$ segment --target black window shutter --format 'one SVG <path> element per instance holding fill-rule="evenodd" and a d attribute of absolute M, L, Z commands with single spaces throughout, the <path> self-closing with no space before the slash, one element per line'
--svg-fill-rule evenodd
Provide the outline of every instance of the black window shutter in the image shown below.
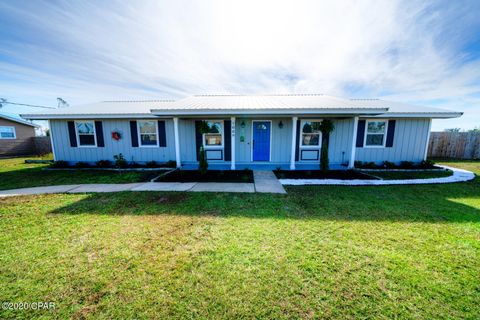
<path fill-rule="evenodd" d="M 388 123 L 387 135 L 386 140 L 386 147 L 393 147 L 394 134 L 395 130 L 396 120 L 389 120 Z"/>
<path fill-rule="evenodd" d="M 103 128 L 102 121 L 95 121 L 95 130 L 97 143 L 97 147 L 103 147 L 105 146 L 104 141 Z"/>
<path fill-rule="evenodd" d="M 301 128 L 300 127 L 301 121 L 299 120 L 297 120 L 296 137 L 296 142 L 295 157 L 295 161 L 299 161 L 299 152 L 300 136 L 300 132 Z"/>
<path fill-rule="evenodd" d="M 196 151 L 196 155 L 197 161 L 199 160 L 199 156 L 200 148 L 202 145 L 202 135 L 200 132 L 201 121 L 195 121 L 195 133 Z"/>
<path fill-rule="evenodd" d="M 231 120 L 225 120 L 224 123 L 224 141 L 225 145 L 224 152 L 224 157 L 225 161 L 231 161 Z"/>
<path fill-rule="evenodd" d="M 358 123 L 357 133 L 356 142 L 356 147 L 363 147 L 365 130 L 366 124 L 366 120 L 359 120 Z"/>
<path fill-rule="evenodd" d="M 132 147 L 138 147 L 138 138 L 137 125 L 137 121 L 130 121 L 130 127 L 131 139 Z"/>
<path fill-rule="evenodd" d="M 165 147 L 167 146 L 166 139 L 166 134 L 165 121 L 158 121 L 158 131 L 159 147 Z"/>
<path fill-rule="evenodd" d="M 75 129 L 75 125 L 74 121 L 68 121 L 68 130 L 70 143 L 71 147 L 77 147 L 77 142 Z"/>

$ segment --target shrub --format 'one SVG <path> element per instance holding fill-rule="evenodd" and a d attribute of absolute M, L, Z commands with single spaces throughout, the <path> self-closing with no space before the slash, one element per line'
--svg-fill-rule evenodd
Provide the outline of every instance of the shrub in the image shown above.
<path fill-rule="evenodd" d="M 75 165 L 76 168 L 87 168 L 91 166 L 88 163 L 84 162 L 77 162 Z"/>
<path fill-rule="evenodd" d="M 206 155 L 203 146 L 200 147 L 199 158 L 199 170 L 202 175 L 207 173 L 208 169 L 208 163 L 206 159 Z"/>
<path fill-rule="evenodd" d="M 363 163 L 362 167 L 368 169 L 375 169 L 379 167 L 374 163 L 376 162 L 366 162 L 368 163 Z"/>
<path fill-rule="evenodd" d="M 431 160 L 425 160 L 420 163 L 420 167 L 425 168 L 433 168 L 435 166 L 435 162 L 434 162 Z"/>
<path fill-rule="evenodd" d="M 157 162 L 153 160 L 154 161 L 150 161 L 146 163 L 146 167 L 150 168 L 154 168 L 159 166 L 158 165 Z"/>
<path fill-rule="evenodd" d="M 166 162 L 163 166 L 171 168 L 175 168 L 176 166 L 176 161 L 172 160 L 170 160 Z"/>
<path fill-rule="evenodd" d="M 354 162 L 354 167 L 359 168 L 363 167 L 362 166 L 362 161 L 357 161 L 359 160 L 355 161 Z"/>
<path fill-rule="evenodd" d="M 116 155 L 114 155 L 115 165 L 118 168 L 123 168 L 127 167 L 128 163 L 127 162 L 121 152 L 120 154 Z"/>
<path fill-rule="evenodd" d="M 96 166 L 100 168 L 107 168 L 112 166 L 112 162 L 109 160 L 100 160 L 96 162 Z"/>
<path fill-rule="evenodd" d="M 323 172 L 325 172 L 329 170 L 329 160 L 328 155 L 329 141 L 329 137 L 330 133 L 334 130 L 335 127 L 332 121 L 328 119 L 326 119 L 321 122 L 320 126 L 320 130 L 322 134 L 322 144 L 320 158 L 320 167 Z"/>
<path fill-rule="evenodd" d="M 400 164 L 401 168 L 409 169 L 414 167 L 414 166 L 413 162 L 407 161 L 402 161 Z"/>
<path fill-rule="evenodd" d="M 68 168 L 69 166 L 68 162 L 63 160 L 57 160 L 59 161 L 54 161 L 51 165 L 51 167 L 56 168 Z"/>
<path fill-rule="evenodd" d="M 395 163 L 388 161 L 384 161 L 383 163 L 384 167 L 388 169 L 392 169 L 396 168 L 396 167 Z"/>

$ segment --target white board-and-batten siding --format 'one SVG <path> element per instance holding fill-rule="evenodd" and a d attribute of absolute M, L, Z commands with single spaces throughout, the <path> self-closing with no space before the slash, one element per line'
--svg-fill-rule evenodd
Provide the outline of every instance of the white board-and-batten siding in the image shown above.
<path fill-rule="evenodd" d="M 103 122 L 103 128 L 105 147 L 70 147 L 67 120 L 51 120 L 50 125 L 57 160 L 63 160 L 71 162 L 95 162 L 99 160 L 113 160 L 113 156 L 122 153 L 126 160 L 142 163 L 154 160 L 158 162 L 164 162 L 175 159 L 175 147 L 173 123 L 173 119 L 159 119 L 165 121 L 167 147 L 132 147 L 131 140 L 129 119 L 95 119 Z M 396 124 L 393 143 L 391 148 L 383 147 L 379 148 L 357 147 L 355 160 L 359 161 L 380 163 L 384 161 L 398 162 L 403 161 L 419 162 L 423 160 L 428 134 L 430 119 L 396 119 Z M 271 164 L 289 164 L 290 159 L 292 136 L 292 118 L 268 118 L 236 117 L 235 149 L 236 163 L 241 164 L 256 164 L 252 160 L 252 120 L 271 120 Z M 353 118 L 333 119 L 335 130 L 330 134 L 329 147 L 329 160 L 332 165 L 346 164 L 350 156 L 354 122 Z M 195 119 L 179 119 L 179 140 L 181 160 L 184 164 L 196 163 Z M 117 141 L 111 138 L 111 131 L 119 131 L 122 135 L 121 140 Z M 311 161 L 299 161 L 296 163 L 316 163 Z M 241 128 L 242 121 L 246 127 Z M 283 127 L 279 126 L 281 120 Z"/>
<path fill-rule="evenodd" d="M 163 162 L 171 160 L 175 160 L 175 151 L 173 129 L 173 122 L 170 118 L 165 120 L 166 140 L 166 147 L 132 147 L 130 128 L 130 121 L 126 120 L 96 119 L 96 121 L 102 121 L 105 147 L 71 147 L 69 137 L 67 120 L 51 120 L 50 123 L 53 140 L 56 159 L 71 162 L 95 162 L 101 160 L 109 160 L 113 161 L 113 156 L 121 153 L 127 161 L 144 162 L 152 161 Z M 111 137 L 112 131 L 117 131 L 121 133 L 121 138 L 118 142 Z"/>

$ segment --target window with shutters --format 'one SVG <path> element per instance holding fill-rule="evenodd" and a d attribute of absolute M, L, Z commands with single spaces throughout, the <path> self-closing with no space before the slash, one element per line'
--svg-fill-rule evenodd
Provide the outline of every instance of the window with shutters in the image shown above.
<path fill-rule="evenodd" d="M 366 125 L 364 143 L 364 147 L 385 147 L 387 128 L 387 120 L 367 120 Z"/>
<path fill-rule="evenodd" d="M 158 130 L 157 126 L 158 124 L 156 120 L 145 120 L 137 122 L 138 130 L 139 146 L 144 147 L 158 147 Z"/>
<path fill-rule="evenodd" d="M 304 120 L 306 121 L 302 121 L 301 132 L 301 146 L 304 147 L 319 147 L 320 145 L 320 139 L 321 135 L 320 128 L 321 121 L 313 120 Z"/>
<path fill-rule="evenodd" d="M 222 147 L 223 145 L 223 121 L 212 121 L 208 120 L 206 121 L 205 121 L 207 129 L 206 128 L 207 132 L 203 133 L 203 144 L 205 148 L 211 148 Z"/>
<path fill-rule="evenodd" d="M 95 133 L 95 126 L 94 121 L 75 121 L 75 129 L 79 148 L 80 147 L 96 147 L 97 143 Z"/>

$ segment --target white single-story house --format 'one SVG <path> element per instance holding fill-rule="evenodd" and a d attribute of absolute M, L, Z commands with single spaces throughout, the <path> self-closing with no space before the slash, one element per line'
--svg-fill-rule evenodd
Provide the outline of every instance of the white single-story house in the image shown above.
<path fill-rule="evenodd" d="M 121 153 L 127 161 L 142 163 L 150 161 L 164 162 L 175 160 L 178 168 L 191 169 L 197 167 L 200 146 L 204 147 L 210 167 L 219 169 L 264 168 L 305 169 L 318 168 L 322 139 L 318 126 L 323 119 L 331 119 L 335 127 L 329 138 L 329 159 L 331 168 L 353 168 L 355 161 L 380 163 L 386 161 L 397 163 L 403 161 L 420 162 L 426 158 L 428 142 L 432 119 L 461 117 L 462 113 L 434 108 L 415 106 L 375 99 L 345 99 L 319 94 L 288 94 L 284 95 L 199 95 L 173 101 L 109 101 L 88 105 L 62 108 L 40 113 L 24 114 L 24 118 L 35 120 L 48 120 L 50 129 L 55 160 L 92 163 L 101 160 L 112 160 L 113 156 Z M 199 127 L 208 123 L 208 131 L 203 134 Z"/>

